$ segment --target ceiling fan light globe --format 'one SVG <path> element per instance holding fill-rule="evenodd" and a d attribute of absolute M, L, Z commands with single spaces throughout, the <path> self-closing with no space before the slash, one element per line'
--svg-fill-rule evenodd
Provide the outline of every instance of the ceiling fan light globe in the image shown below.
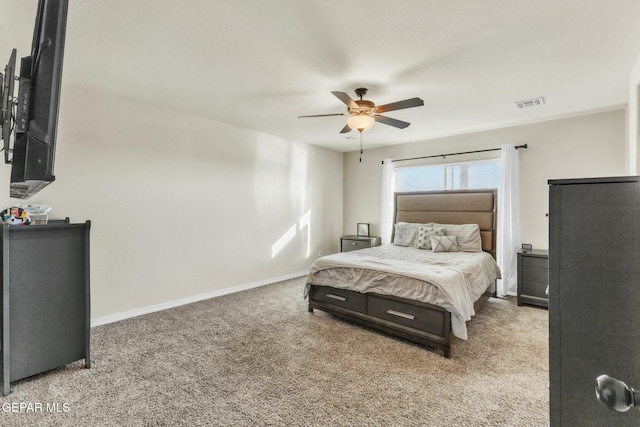
<path fill-rule="evenodd" d="M 375 122 L 374 117 L 366 114 L 356 114 L 351 116 L 347 119 L 347 123 L 351 129 L 357 130 L 361 132 L 371 128 Z"/>

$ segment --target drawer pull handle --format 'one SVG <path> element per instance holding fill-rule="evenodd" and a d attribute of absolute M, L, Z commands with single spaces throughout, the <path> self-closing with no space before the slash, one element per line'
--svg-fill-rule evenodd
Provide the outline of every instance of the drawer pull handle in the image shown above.
<path fill-rule="evenodd" d="M 411 320 L 414 320 L 416 316 L 408 314 L 400 312 L 393 310 L 387 310 L 387 313 L 393 315 Z"/>
<path fill-rule="evenodd" d="M 330 298 L 343 302 L 344 302 L 348 299 L 347 298 L 340 296 L 332 294 L 328 294 L 326 295 L 329 299 Z"/>

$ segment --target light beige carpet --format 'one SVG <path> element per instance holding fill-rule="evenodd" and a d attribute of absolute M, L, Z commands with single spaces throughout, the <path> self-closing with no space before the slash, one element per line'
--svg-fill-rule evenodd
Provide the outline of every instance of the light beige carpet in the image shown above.
<path fill-rule="evenodd" d="M 541 309 L 516 306 L 513 299 L 491 299 L 469 325 L 469 341 L 455 341 L 452 359 L 446 359 L 427 348 L 339 320 L 317 310 L 310 314 L 302 297 L 303 278 L 300 278 L 99 327 L 92 329 L 92 369 L 84 369 L 82 363 L 12 383 L 12 394 L 1 399 L 0 425 L 113 426 L 206 426 L 546 426 L 548 422 L 548 311 Z"/>

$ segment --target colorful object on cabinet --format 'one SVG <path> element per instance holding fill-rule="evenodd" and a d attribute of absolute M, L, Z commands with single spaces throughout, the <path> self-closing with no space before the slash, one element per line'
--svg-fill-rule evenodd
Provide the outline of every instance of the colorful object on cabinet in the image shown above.
<path fill-rule="evenodd" d="M 31 222 L 29 215 L 25 209 L 18 207 L 10 207 L 0 212 L 3 221 L 11 225 L 29 225 Z"/>

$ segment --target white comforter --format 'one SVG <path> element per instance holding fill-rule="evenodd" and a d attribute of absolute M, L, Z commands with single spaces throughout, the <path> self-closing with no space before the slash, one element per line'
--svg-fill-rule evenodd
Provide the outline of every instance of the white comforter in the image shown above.
<path fill-rule="evenodd" d="M 371 292 L 421 301 L 445 308 L 452 314 L 452 333 L 462 339 L 467 339 L 466 323 L 475 313 L 472 305 L 485 291 L 488 285 L 501 275 L 494 258 L 488 253 L 448 252 L 440 252 L 436 253 L 411 247 L 403 247 L 390 244 L 377 247 L 325 256 L 316 260 L 311 267 L 305 290 L 305 298 L 311 285 L 330 286 L 364 293 Z"/>

